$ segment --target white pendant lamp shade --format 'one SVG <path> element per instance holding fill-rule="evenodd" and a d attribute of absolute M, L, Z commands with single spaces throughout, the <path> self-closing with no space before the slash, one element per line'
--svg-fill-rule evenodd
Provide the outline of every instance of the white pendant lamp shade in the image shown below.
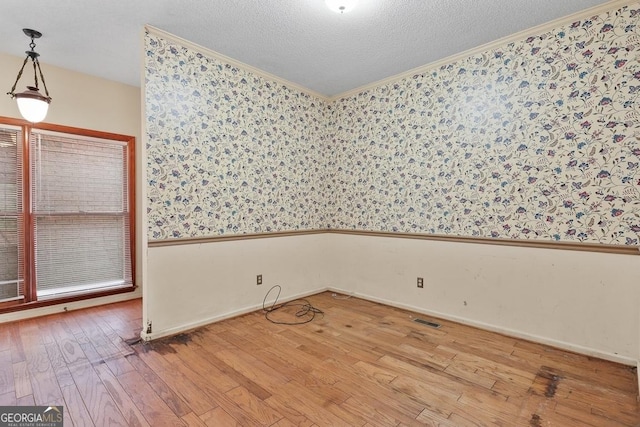
<path fill-rule="evenodd" d="M 358 0 L 325 0 L 326 5 L 333 11 L 337 13 L 345 13 L 351 11 L 357 4 Z"/>
<path fill-rule="evenodd" d="M 39 38 L 43 35 L 36 30 L 30 29 L 23 29 L 24 34 L 31 39 L 30 50 L 25 52 L 27 55 L 17 76 L 12 88 L 7 94 L 16 100 L 19 111 L 23 118 L 29 122 L 36 123 L 43 121 L 46 117 L 51 100 L 40 65 L 38 58 L 39 54 L 35 50 L 36 45 L 34 40 Z M 27 86 L 27 90 L 16 94 L 15 90 L 17 85 L 29 60 L 32 62 L 34 73 L 34 82 L 33 86 Z M 39 92 L 39 81 L 41 82 L 45 93 L 44 95 Z"/>
<path fill-rule="evenodd" d="M 38 89 L 29 86 L 27 91 L 21 93 L 15 94 L 15 96 L 19 111 L 25 120 L 34 123 L 42 122 L 46 116 L 48 111 L 50 100 L 39 93 Z"/>

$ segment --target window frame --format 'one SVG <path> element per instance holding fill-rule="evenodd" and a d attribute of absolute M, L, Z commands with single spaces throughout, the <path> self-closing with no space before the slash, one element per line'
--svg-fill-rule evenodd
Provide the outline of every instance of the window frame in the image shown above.
<path fill-rule="evenodd" d="M 40 123 L 34 124 L 24 120 L 0 116 L 0 126 L 4 125 L 22 128 L 22 139 L 20 148 L 22 155 L 22 217 L 24 230 L 23 239 L 24 257 L 23 261 L 24 293 L 23 298 L 14 301 L 0 302 L 0 313 L 10 312 L 89 299 L 135 291 L 137 287 L 136 280 L 136 209 L 135 140 L 134 136 L 113 133 L 47 123 Z M 35 248 L 34 241 L 35 235 L 34 218 L 35 214 L 31 211 L 32 201 L 31 186 L 32 182 L 31 173 L 31 160 L 30 137 L 33 130 L 51 131 L 65 134 L 111 140 L 122 142 L 126 145 L 128 206 L 129 232 L 129 244 L 132 286 L 125 286 L 117 288 L 88 291 L 65 296 L 54 297 L 38 300 L 35 282 Z"/>

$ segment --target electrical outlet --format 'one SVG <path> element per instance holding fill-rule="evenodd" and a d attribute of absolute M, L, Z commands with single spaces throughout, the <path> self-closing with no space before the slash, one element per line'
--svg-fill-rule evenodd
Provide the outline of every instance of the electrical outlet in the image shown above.
<path fill-rule="evenodd" d="M 418 277 L 417 280 L 417 287 L 419 288 L 423 288 L 424 286 L 424 281 L 422 277 Z"/>
<path fill-rule="evenodd" d="M 262 283 L 262 274 L 258 274 L 260 275 L 257 275 L 256 283 L 257 285 L 261 285 Z"/>

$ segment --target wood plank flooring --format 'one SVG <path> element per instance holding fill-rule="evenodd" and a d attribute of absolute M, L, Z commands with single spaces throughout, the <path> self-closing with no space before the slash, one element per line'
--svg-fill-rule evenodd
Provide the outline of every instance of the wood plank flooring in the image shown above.
<path fill-rule="evenodd" d="M 382 426 L 640 426 L 640 409 L 636 399 L 637 381 L 634 369 L 434 318 L 443 326 L 436 330 L 413 321 L 417 314 L 354 298 L 339 300 L 324 292 L 307 299 L 325 313 L 306 325 L 291 326 L 269 323 L 260 311 L 159 341 L 129 345 L 124 340 L 136 337 L 142 324 L 140 300 L 0 325 L 0 405 L 65 405 L 65 425 L 86 426 Z M 273 314 L 278 320 L 295 320 L 295 308 Z"/>

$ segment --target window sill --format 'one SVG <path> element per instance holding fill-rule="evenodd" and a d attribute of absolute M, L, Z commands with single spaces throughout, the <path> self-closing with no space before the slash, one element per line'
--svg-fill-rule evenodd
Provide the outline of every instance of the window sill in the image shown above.
<path fill-rule="evenodd" d="M 76 294 L 71 296 L 66 296 L 55 298 L 48 298 L 44 300 L 1 306 L 0 304 L 0 314 L 25 310 L 73 302 L 107 296 L 131 292 L 135 291 L 137 287 L 135 285 L 116 288 L 112 288 L 93 292 L 88 292 L 80 294 Z"/>

